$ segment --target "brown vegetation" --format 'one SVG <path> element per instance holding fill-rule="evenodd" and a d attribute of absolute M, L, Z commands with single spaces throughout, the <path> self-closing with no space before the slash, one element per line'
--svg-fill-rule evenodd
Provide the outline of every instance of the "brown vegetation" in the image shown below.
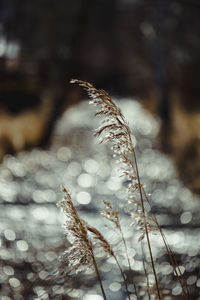
<path fill-rule="evenodd" d="M 135 209 L 129 211 L 130 216 L 136 221 L 136 225 L 141 233 L 137 243 L 146 242 L 146 248 L 150 258 L 152 273 L 154 277 L 154 288 L 150 287 L 148 280 L 148 275 L 144 264 L 144 275 L 147 279 L 147 286 L 143 289 L 150 298 L 152 294 L 159 300 L 163 299 L 162 294 L 162 290 L 155 266 L 155 262 L 154 255 L 152 250 L 151 233 L 156 231 L 160 234 L 172 267 L 182 289 L 183 299 L 190 300 L 191 296 L 186 283 L 183 278 L 182 273 L 170 248 L 162 229 L 159 224 L 156 216 L 152 210 L 151 205 L 140 178 L 135 149 L 133 145 L 129 126 L 124 116 L 118 106 L 113 102 L 108 93 L 103 90 L 97 90 L 94 86 L 87 82 L 72 79 L 71 83 L 77 83 L 86 90 L 91 99 L 90 103 L 94 104 L 97 108 L 96 116 L 102 117 L 101 125 L 96 131 L 95 136 L 101 137 L 100 142 L 110 142 L 114 153 L 121 162 L 122 166 L 119 172 L 125 178 L 129 180 L 127 188 L 127 200 L 135 205 Z M 100 275 L 93 251 L 92 249 L 98 245 L 108 254 L 114 258 L 117 265 L 123 278 L 128 298 L 130 299 L 130 294 L 128 290 L 128 282 L 121 267 L 117 257 L 110 244 L 98 230 L 84 222 L 78 215 L 77 211 L 72 202 L 71 197 L 68 191 L 64 189 L 66 196 L 59 204 L 65 212 L 67 216 L 67 220 L 65 226 L 67 235 L 72 246 L 67 249 L 63 256 L 63 261 L 67 260 L 67 265 L 70 265 L 72 270 L 76 270 L 78 262 L 78 268 L 86 265 L 90 267 L 92 261 L 99 281 L 103 297 L 106 300 L 107 298 Z M 107 201 L 103 201 L 107 208 L 103 210 L 102 215 L 113 223 L 120 232 L 126 254 L 128 256 L 125 239 L 120 224 L 119 211 L 113 209 L 112 205 Z M 136 285 L 133 277 L 134 293 L 137 299 L 139 299 Z M 150 211 L 146 211 L 146 205 L 150 206 Z M 131 270 L 131 265 L 128 257 L 130 272 Z M 143 251 L 144 259 L 147 254 Z M 92 233 L 92 237 L 88 236 Z"/>

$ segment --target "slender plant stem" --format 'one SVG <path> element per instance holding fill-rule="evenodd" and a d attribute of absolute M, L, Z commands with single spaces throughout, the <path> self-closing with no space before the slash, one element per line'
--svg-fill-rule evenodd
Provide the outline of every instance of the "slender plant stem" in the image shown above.
<path fill-rule="evenodd" d="M 92 257 L 93 263 L 95 270 L 100 286 L 101 290 L 104 300 L 108 300 L 107 299 L 103 286 L 102 282 L 98 268 L 94 255 L 92 248 L 92 247 L 91 245 Z"/>
<path fill-rule="evenodd" d="M 142 195 L 142 189 L 140 179 L 138 168 L 136 156 L 134 148 L 133 149 L 133 154 L 136 171 L 136 174 L 138 182 L 140 195 L 141 202 L 143 215 L 144 215 L 145 226 L 145 230 L 149 251 L 152 267 L 154 275 L 156 286 L 157 291 L 159 300 L 161 300 L 161 297 L 159 289 L 157 276 L 155 268 L 154 260 L 153 258 L 151 246 L 149 237 L 148 230 L 146 222 L 145 212 L 144 205 L 144 201 Z M 131 140 L 131 137 L 130 138 Z"/>
<path fill-rule="evenodd" d="M 143 256 L 143 267 L 145 274 L 145 276 L 147 280 L 147 289 L 149 300 L 150 300 L 150 295 L 149 280 L 148 275 L 145 264 L 145 259 L 144 261 L 145 255 L 143 246 L 143 242 L 141 240 L 141 249 Z"/>
<path fill-rule="evenodd" d="M 117 264 L 123 279 L 127 293 L 128 299 L 131 300 L 129 290 L 128 292 L 128 287 L 124 273 L 122 270 L 122 269 L 117 258 L 113 252 L 113 258 L 115 259 L 116 263 Z"/>
<path fill-rule="evenodd" d="M 129 257 L 128 252 L 127 246 L 122 230 L 120 223 L 119 224 L 119 228 L 118 226 L 121 236 L 125 249 L 125 251 L 129 267 L 130 272 L 132 271 Z M 135 292 L 135 293 L 137 300 L 139 299 L 138 296 L 137 289 L 135 284 L 133 280 L 133 284 Z"/>
<path fill-rule="evenodd" d="M 170 260 L 173 267 L 174 271 L 181 286 L 182 287 L 183 295 L 185 298 L 187 300 L 189 299 L 192 300 L 187 284 L 186 285 L 185 281 L 183 285 L 183 275 L 181 271 L 179 266 L 178 265 L 175 257 L 171 250 L 169 245 L 168 244 L 167 240 L 160 226 L 154 213 L 151 211 L 154 221 L 155 222 L 160 233 L 166 249 Z M 146 199 L 150 206 L 150 203 L 147 195 L 144 189 L 142 188 L 144 195 Z M 187 294 L 186 293 L 184 288 L 186 288 Z M 179 272 L 179 274 L 178 275 L 177 268 Z M 182 279 L 182 281 L 180 280 Z M 181 276 L 181 279 L 180 278 Z"/>
<path fill-rule="evenodd" d="M 135 150 L 133 146 L 130 132 L 128 125 L 125 125 L 130 142 L 132 150 L 131 152 L 133 153 L 134 164 L 131 164 L 132 168 L 133 168 L 133 172 L 135 172 L 137 179 L 139 188 L 140 198 L 144 220 L 145 232 L 147 240 L 148 247 L 151 261 L 153 272 L 155 280 L 157 292 L 159 300 L 161 300 L 161 297 L 159 289 L 158 280 L 155 268 L 155 265 L 152 252 L 147 225 L 146 221 L 146 217 L 144 205 L 144 201 L 143 197 L 142 188 L 140 180 L 139 172 L 137 162 Z M 126 123 L 124 117 L 122 116 L 124 123 Z"/>
<path fill-rule="evenodd" d="M 183 294 L 185 298 L 185 299 L 189 300 L 187 299 L 192 299 L 189 292 L 187 285 L 184 283 L 185 285 L 185 287 L 179 277 L 181 277 L 183 281 L 182 274 L 182 273 L 179 266 L 178 266 L 175 258 L 171 251 L 171 250 L 168 245 L 165 237 L 162 232 L 160 232 L 162 236 L 163 241 L 165 245 L 168 255 L 173 266 L 174 271 L 182 288 Z M 184 288 L 186 288 L 187 294 L 185 292 Z M 179 272 L 179 273 L 178 275 L 177 268 Z"/>

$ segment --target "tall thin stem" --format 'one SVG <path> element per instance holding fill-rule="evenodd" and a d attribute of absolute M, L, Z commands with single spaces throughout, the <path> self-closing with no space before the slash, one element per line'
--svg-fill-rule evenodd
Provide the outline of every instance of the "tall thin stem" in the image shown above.
<path fill-rule="evenodd" d="M 129 257 L 128 252 L 127 246 L 122 230 L 120 223 L 119 222 L 119 226 L 118 226 L 121 236 L 125 249 L 125 251 L 129 267 L 130 272 L 132 271 Z M 133 280 L 133 284 L 135 293 L 137 300 L 139 299 L 138 296 L 137 289 L 135 284 Z"/>
<path fill-rule="evenodd" d="M 117 258 L 113 252 L 113 258 L 114 258 L 119 269 L 123 279 L 127 293 L 128 299 L 131 300 L 129 290 L 128 292 L 128 287 L 124 273 L 122 270 L 122 269 Z"/>
<path fill-rule="evenodd" d="M 137 180 L 139 189 L 142 211 L 144 219 L 145 232 L 148 246 L 151 262 L 154 276 L 156 285 L 157 292 L 159 300 L 161 300 L 161 297 L 159 289 L 158 280 L 155 268 L 155 265 L 152 252 L 147 225 L 146 218 L 145 210 L 144 205 L 144 201 L 143 197 L 142 188 L 140 180 L 139 172 L 137 162 L 135 150 L 133 146 L 130 130 L 127 124 L 123 115 L 121 115 L 122 118 L 126 128 L 126 132 L 127 132 L 130 143 L 131 149 L 132 155 L 133 153 L 134 164 L 131 164 L 133 171 L 136 175 Z"/>
<path fill-rule="evenodd" d="M 100 275 L 96 261 L 94 255 L 92 248 L 91 246 L 92 257 L 93 263 L 95 270 L 99 283 L 101 290 L 104 300 L 107 300 L 107 298 L 104 290 L 102 281 Z"/>
<path fill-rule="evenodd" d="M 186 283 L 183 284 L 181 280 L 182 279 L 183 281 L 183 275 L 178 265 L 175 257 L 171 250 L 169 244 L 168 246 L 167 240 L 163 232 L 161 227 L 160 226 L 154 213 L 151 211 L 154 221 L 155 222 L 160 233 L 164 244 L 168 254 L 170 260 L 174 270 L 174 274 L 175 273 L 182 288 L 183 294 L 186 300 L 191 299 L 192 299 L 187 285 Z M 148 197 L 143 187 L 142 190 L 146 199 L 150 206 L 150 203 Z M 186 293 L 184 288 L 186 288 L 187 294 Z M 177 268 L 179 272 L 179 274 L 178 275 Z M 181 278 L 181 279 L 179 278 L 180 276 Z"/>
<path fill-rule="evenodd" d="M 142 212 L 144 216 L 145 230 L 147 241 L 150 257 L 153 271 L 155 280 L 156 286 L 157 291 L 159 300 L 161 300 L 161 297 L 159 289 L 157 276 L 156 272 L 155 267 L 153 256 L 150 241 L 148 231 L 146 220 L 144 204 L 144 202 L 142 194 L 142 189 L 140 179 L 137 162 L 136 156 L 134 148 L 133 149 L 133 154 L 136 171 L 136 174 L 138 182 L 139 187 L 140 197 L 142 208 Z M 130 138 L 131 140 L 131 137 Z"/>
<path fill-rule="evenodd" d="M 148 275 L 145 264 L 145 259 L 144 261 L 145 255 L 143 246 L 143 242 L 141 240 L 141 249 L 143 256 L 143 267 L 145 275 L 147 282 L 147 289 L 149 300 L 150 300 L 150 295 L 149 280 Z"/>

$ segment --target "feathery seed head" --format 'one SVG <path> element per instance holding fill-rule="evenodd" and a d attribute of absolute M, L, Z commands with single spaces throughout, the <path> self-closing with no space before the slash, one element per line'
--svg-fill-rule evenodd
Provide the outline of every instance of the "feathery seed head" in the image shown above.
<path fill-rule="evenodd" d="M 119 211 L 114 210 L 110 203 L 110 202 L 104 200 L 103 202 L 106 206 L 106 210 L 105 208 L 101 213 L 103 217 L 104 217 L 116 225 L 117 228 L 119 228 Z"/>
<path fill-rule="evenodd" d="M 83 267 L 90 267 L 92 264 L 92 247 L 87 235 L 87 228 L 85 222 L 79 217 L 75 207 L 74 206 L 72 201 L 71 196 L 67 190 L 63 188 L 64 195 L 64 199 L 58 202 L 57 206 L 60 207 L 66 216 L 66 220 L 64 226 L 66 230 L 66 234 L 68 239 L 72 246 L 67 249 L 62 257 L 62 261 L 70 268 L 78 272 L 82 271 Z"/>

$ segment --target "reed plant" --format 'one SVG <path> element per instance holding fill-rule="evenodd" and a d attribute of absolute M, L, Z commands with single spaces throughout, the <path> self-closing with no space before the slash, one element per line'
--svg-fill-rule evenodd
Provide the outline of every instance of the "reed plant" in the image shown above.
<path fill-rule="evenodd" d="M 95 136 L 99 138 L 101 142 L 111 143 L 113 152 L 116 157 L 121 163 L 121 167 L 119 171 L 119 176 L 122 176 L 127 183 L 127 202 L 133 204 L 134 208 L 129 211 L 129 215 L 133 222 L 140 232 L 138 243 L 141 243 L 141 252 L 143 256 L 143 261 L 144 275 L 146 278 L 146 287 L 145 291 L 149 299 L 153 297 L 160 300 L 163 299 L 162 289 L 156 269 L 154 256 L 151 239 L 151 233 L 159 233 L 174 271 L 182 289 L 183 298 L 187 300 L 191 299 L 190 293 L 174 255 L 171 250 L 164 233 L 158 221 L 156 216 L 152 210 L 150 201 L 144 187 L 144 184 L 141 182 L 135 149 L 133 145 L 131 132 L 128 123 L 125 118 L 120 109 L 114 102 L 106 91 L 97 89 L 90 83 L 78 80 L 71 80 L 71 83 L 77 83 L 85 89 L 90 98 L 90 103 L 97 107 L 96 116 L 101 116 L 101 123 L 99 127 L 95 132 Z M 134 277 L 130 280 L 134 287 L 134 292 L 130 292 L 128 288 L 130 281 L 126 276 L 118 258 L 111 245 L 110 241 L 107 241 L 101 232 L 80 218 L 76 209 L 73 204 L 70 193 L 64 188 L 64 199 L 57 204 L 66 213 L 67 219 L 65 225 L 67 236 L 71 245 L 64 253 L 62 257 L 63 262 L 74 271 L 81 271 L 86 267 L 93 267 L 95 271 L 101 290 L 104 300 L 108 299 L 102 282 L 101 276 L 94 253 L 94 247 L 101 247 L 108 256 L 113 257 L 121 275 L 123 280 L 128 299 L 131 300 L 131 294 L 134 294 L 137 300 L 141 299 L 138 287 Z M 101 213 L 104 218 L 108 219 L 119 232 L 128 264 L 129 271 L 133 273 L 128 252 L 126 239 L 125 239 L 120 221 L 120 210 L 114 210 L 110 202 L 104 200 L 105 209 Z M 144 250 L 144 243 L 146 243 L 150 259 L 152 272 L 154 277 L 155 286 L 150 286 L 146 264 L 147 264 L 145 256 L 147 255 Z M 146 208 L 148 204 L 149 209 Z"/>

